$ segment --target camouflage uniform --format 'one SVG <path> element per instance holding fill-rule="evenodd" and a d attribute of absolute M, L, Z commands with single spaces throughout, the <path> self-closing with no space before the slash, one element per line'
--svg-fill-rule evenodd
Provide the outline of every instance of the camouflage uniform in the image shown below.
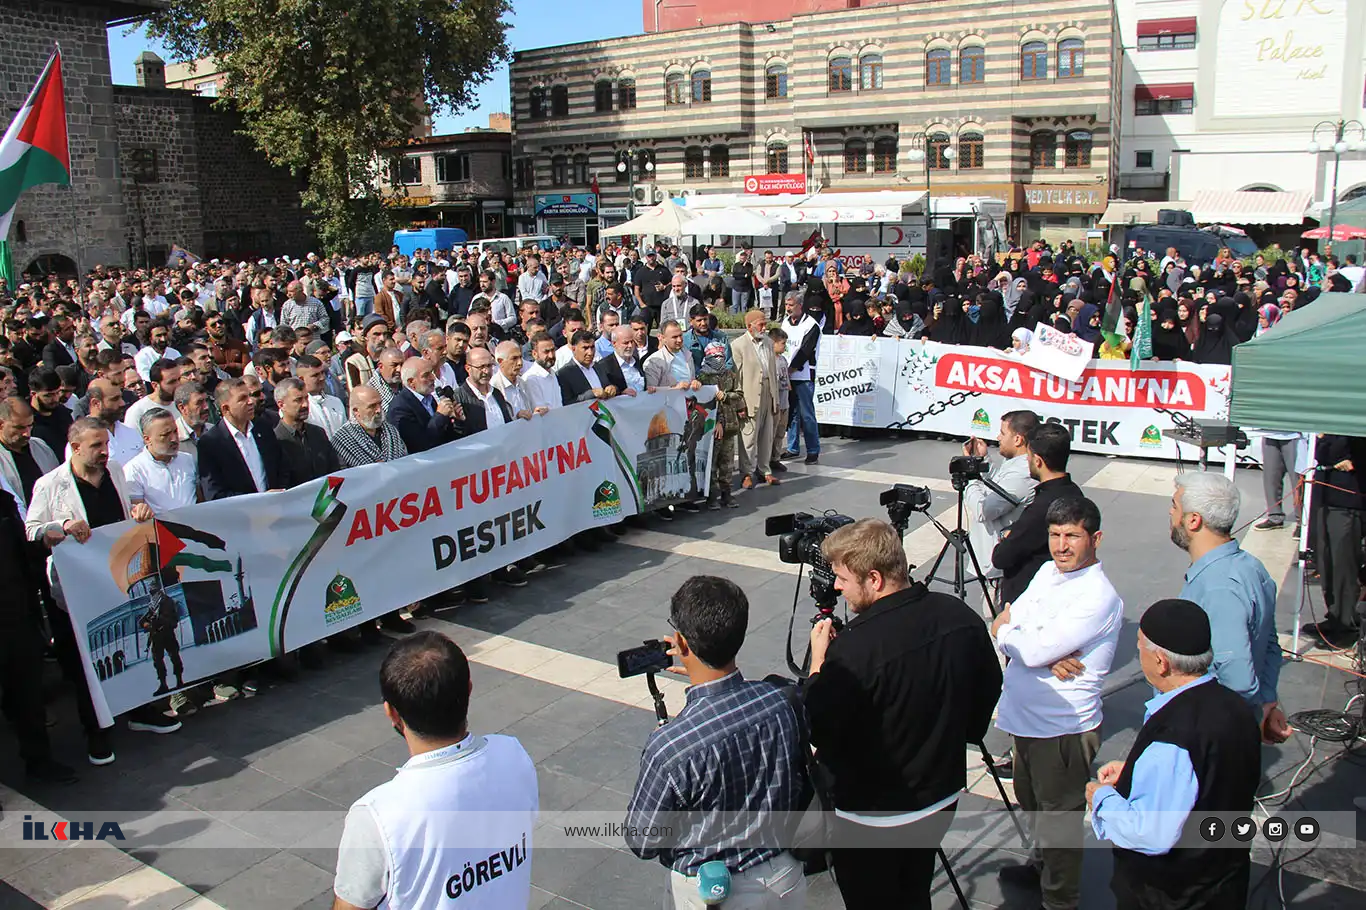
<path fill-rule="evenodd" d="M 731 504 L 731 481 L 734 470 L 737 440 L 740 434 L 740 420 L 738 412 L 743 403 L 738 384 L 738 377 L 733 369 L 726 369 L 719 373 L 700 372 L 697 379 L 704 385 L 715 385 L 723 397 L 717 404 L 716 419 L 723 429 L 721 439 L 713 441 L 713 464 L 708 499 L 708 505 L 716 502 L 719 495 L 721 504 Z"/>

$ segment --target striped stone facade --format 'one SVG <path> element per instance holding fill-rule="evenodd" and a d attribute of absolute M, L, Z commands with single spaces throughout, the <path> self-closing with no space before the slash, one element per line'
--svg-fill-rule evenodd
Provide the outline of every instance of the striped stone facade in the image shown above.
<path fill-rule="evenodd" d="M 615 168 L 621 151 L 652 152 L 655 171 L 635 174 L 665 192 L 741 192 L 744 176 L 784 170 L 778 151 L 785 152 L 788 172 L 804 169 L 803 136 L 810 135 L 816 160 L 807 168 L 809 185 L 833 191 L 924 188 L 925 165 L 910 154 L 927 140 L 947 141 L 957 154 L 930 173 L 935 194 L 1003 196 L 1012 212 L 1089 213 L 1102 210 L 1115 178 L 1120 57 L 1114 9 L 1107 0 L 1002 4 L 988 0 L 920 2 L 801 15 L 783 22 L 730 24 L 523 51 L 514 55 L 511 77 L 517 210 L 529 212 L 533 193 L 587 193 L 596 176 L 602 209 L 625 207 L 630 186 Z M 621 109 L 622 83 L 634 83 L 635 108 Z M 1051 167 L 1044 153 L 1049 133 L 1056 148 Z M 1031 147 L 1038 142 L 1040 159 L 1031 160 Z M 610 86 L 611 111 L 602 109 Z M 786 95 L 773 96 L 780 80 Z"/>

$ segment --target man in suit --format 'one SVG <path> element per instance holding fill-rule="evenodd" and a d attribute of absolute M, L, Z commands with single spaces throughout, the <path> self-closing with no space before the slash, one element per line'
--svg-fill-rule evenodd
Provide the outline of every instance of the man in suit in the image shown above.
<path fill-rule="evenodd" d="M 636 342 L 636 354 L 642 363 L 658 350 L 660 345 L 659 338 L 650 333 L 648 319 L 642 315 L 637 315 L 631 319 L 630 326 Z"/>
<path fill-rule="evenodd" d="M 611 339 L 613 352 L 600 360 L 594 366 L 605 385 L 619 389 L 621 394 L 631 396 L 646 391 L 646 381 L 640 360 L 637 355 L 635 335 L 629 326 L 620 326 L 613 330 Z"/>
<path fill-rule="evenodd" d="M 77 364 L 74 345 L 75 323 L 69 316 L 62 314 L 53 318 L 50 323 L 53 337 L 42 349 L 42 360 L 45 365 L 54 369 L 60 366 Z"/>
<path fill-rule="evenodd" d="M 238 377 L 220 383 L 215 392 L 223 419 L 200 438 L 197 445 L 200 477 L 205 501 L 285 488 L 282 459 L 277 437 L 254 421 L 256 405 L 246 382 Z"/>
<path fill-rule="evenodd" d="M 778 383 L 776 359 L 772 341 L 766 333 L 766 318 L 762 310 L 752 309 L 745 314 L 746 334 L 732 342 L 732 352 L 744 405 L 741 421 L 740 467 L 743 475 L 742 486 L 748 490 L 760 479 L 771 485 L 779 484 L 771 469 L 772 444 L 778 408 Z"/>
<path fill-rule="evenodd" d="M 563 404 L 568 405 L 576 402 L 610 398 L 618 394 L 620 387 L 606 385 L 594 367 L 595 347 L 595 338 L 585 330 L 576 331 L 570 341 L 574 358 L 558 370 L 556 375 L 560 386 Z"/>
<path fill-rule="evenodd" d="M 490 428 L 511 423 L 516 416 L 503 393 L 491 385 L 494 368 L 494 356 L 485 347 L 469 348 L 466 355 L 467 380 L 455 388 L 455 403 L 462 413 L 461 422 L 464 435 L 470 435 Z"/>
<path fill-rule="evenodd" d="M 385 420 L 396 428 L 410 453 L 423 452 L 459 438 L 466 433 L 463 421 L 466 414 L 454 397 L 435 397 L 435 372 L 430 362 L 425 357 L 412 357 L 403 362 L 400 373 L 404 389 L 395 394 L 385 414 Z"/>

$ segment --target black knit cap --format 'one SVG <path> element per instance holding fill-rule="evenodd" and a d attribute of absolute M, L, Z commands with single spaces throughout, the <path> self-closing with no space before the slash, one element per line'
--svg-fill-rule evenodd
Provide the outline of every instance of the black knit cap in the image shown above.
<path fill-rule="evenodd" d="M 1172 598 L 1157 601 L 1146 610 L 1140 621 L 1140 629 L 1151 643 L 1175 654 L 1186 656 L 1196 656 L 1211 650 L 1211 632 L 1208 616 L 1198 604 L 1188 600 Z"/>

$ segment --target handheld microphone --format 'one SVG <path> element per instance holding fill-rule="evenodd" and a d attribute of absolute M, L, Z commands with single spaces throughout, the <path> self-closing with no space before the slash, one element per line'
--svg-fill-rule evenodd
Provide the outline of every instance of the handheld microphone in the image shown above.
<path fill-rule="evenodd" d="M 708 906 L 718 905 L 725 901 L 729 895 L 731 886 L 731 873 L 723 861 L 712 860 L 702 864 L 698 870 L 698 886 L 701 898 L 704 904 Z"/>

